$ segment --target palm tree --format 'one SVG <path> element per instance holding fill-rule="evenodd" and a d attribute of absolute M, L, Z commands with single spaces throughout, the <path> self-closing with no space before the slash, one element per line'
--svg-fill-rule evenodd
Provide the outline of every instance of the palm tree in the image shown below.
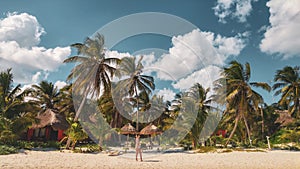
<path fill-rule="evenodd" d="M 81 103 L 75 116 L 74 121 L 77 121 L 79 116 L 86 101 L 86 97 L 90 94 L 99 98 L 102 87 L 104 91 L 110 91 L 111 87 L 111 79 L 113 76 L 116 69 L 115 65 L 119 63 L 119 59 L 115 58 L 106 58 L 105 54 L 104 43 L 104 37 L 97 33 L 94 39 L 88 38 L 82 43 L 77 43 L 70 45 L 78 50 L 78 55 L 70 57 L 63 62 L 66 63 L 80 63 L 74 67 L 71 72 L 67 78 L 68 81 L 75 80 L 73 86 L 75 90 L 74 92 L 78 94 L 83 94 L 83 97 Z"/>
<path fill-rule="evenodd" d="M 59 90 L 59 95 L 57 96 L 57 100 L 59 100 L 59 102 L 56 107 L 57 107 L 60 112 L 66 114 L 64 115 L 68 118 L 74 119 L 75 115 L 75 110 L 73 102 L 72 89 L 72 84 L 69 84 L 63 87 L 63 88 Z"/>
<path fill-rule="evenodd" d="M 211 100 L 209 99 L 207 99 L 207 95 L 210 89 L 204 89 L 204 87 L 198 83 L 197 83 L 193 85 L 187 93 L 188 93 L 187 96 L 191 98 L 195 103 L 195 105 L 198 110 L 195 122 L 190 132 L 192 141 L 192 144 L 194 148 L 198 145 L 200 137 L 201 130 L 208 115 L 209 111 L 212 107 L 210 106 Z"/>
<path fill-rule="evenodd" d="M 1 140 L 8 141 L 12 141 L 17 138 L 34 122 L 34 118 L 36 114 L 35 111 L 37 107 L 29 101 L 25 101 L 24 99 L 27 94 L 26 92 L 21 92 L 20 85 L 13 87 L 13 75 L 11 72 L 12 69 L 8 69 L 5 71 L 0 72 L 0 130 Z"/>
<path fill-rule="evenodd" d="M 46 109 L 51 109 L 53 110 L 58 108 L 57 105 L 60 101 L 58 98 L 59 94 L 60 94 L 58 89 L 54 85 L 52 82 L 42 81 L 40 83 L 36 85 L 32 85 L 32 90 L 30 89 L 28 90 L 31 90 L 31 93 L 34 98 L 34 102 L 41 107 L 43 111 L 48 110 Z"/>
<path fill-rule="evenodd" d="M 273 90 L 276 90 L 275 93 L 276 96 L 281 94 L 281 98 L 279 101 L 279 105 L 284 106 L 284 105 L 288 105 L 288 110 L 291 114 L 294 117 L 299 118 L 300 116 L 300 83 L 299 68 L 300 67 L 296 66 L 293 68 L 289 66 L 287 66 L 280 70 L 277 70 L 274 80 L 276 83 L 272 86 Z"/>
<path fill-rule="evenodd" d="M 137 119 L 136 124 L 136 129 L 138 132 L 138 126 L 139 106 L 139 94 L 145 91 L 148 95 L 155 89 L 154 78 L 150 76 L 144 75 L 142 74 L 143 70 L 144 66 L 143 68 L 142 62 L 143 56 L 141 56 L 136 65 L 136 62 L 135 57 L 126 57 L 121 60 L 121 62 L 117 68 L 116 74 L 119 78 L 124 77 L 126 77 L 126 79 L 120 81 L 119 84 L 122 84 L 123 89 L 125 87 L 130 97 L 135 97 L 136 99 L 136 109 L 137 107 L 136 116 Z"/>
<path fill-rule="evenodd" d="M 68 122 L 72 124 L 71 125 L 66 132 L 67 136 L 63 138 L 60 142 L 62 142 L 66 140 L 67 138 L 71 140 L 72 142 L 72 150 L 74 150 L 76 145 L 77 141 L 83 140 L 87 138 L 88 138 L 88 136 L 86 132 L 85 132 L 80 124 L 81 123 L 70 121 Z M 68 146 L 67 148 L 69 148 Z"/>
<path fill-rule="evenodd" d="M 216 101 L 222 104 L 226 103 L 226 109 L 224 112 L 224 119 L 227 115 L 227 117 L 234 118 L 234 125 L 226 144 L 227 145 L 238 127 L 239 121 L 243 120 L 247 133 L 250 144 L 251 144 L 251 140 L 250 131 L 248 123 L 248 118 L 250 118 L 250 113 L 257 112 L 259 104 L 263 103 L 263 99 L 261 95 L 253 90 L 251 87 L 259 87 L 270 92 L 271 88 L 267 83 L 257 82 L 250 82 L 251 73 L 250 64 L 246 62 L 245 66 L 236 61 L 231 61 L 229 67 L 224 69 L 222 73 L 222 77 L 215 82 L 215 90 L 217 94 L 211 97 Z"/>

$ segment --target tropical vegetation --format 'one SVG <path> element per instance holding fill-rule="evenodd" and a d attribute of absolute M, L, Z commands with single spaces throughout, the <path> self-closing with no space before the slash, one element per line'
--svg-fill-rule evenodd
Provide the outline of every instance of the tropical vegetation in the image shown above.
<path fill-rule="evenodd" d="M 42 81 L 26 89 L 21 90 L 21 85 L 13 82 L 12 69 L 0 70 L 0 153 L 5 154 L 16 152 L 11 146 L 21 144 L 20 140 L 24 140 L 24 134 L 34 123 L 38 123 L 37 115 L 48 110 L 52 110 L 63 115 L 71 126 L 64 133 L 66 137 L 59 144 L 66 145 L 67 149 L 70 145 L 73 150 L 80 140 L 87 140 L 90 134 L 95 135 L 100 152 L 109 139 L 118 140 L 118 134 L 122 126 L 129 123 L 135 126 L 135 130 L 139 131 L 149 124 L 156 125 L 162 132 L 171 129 L 176 133 L 185 130 L 187 124 L 183 123 L 172 127 L 173 123 L 179 118 L 184 119 L 193 124 L 181 142 L 183 144 L 191 144 L 194 149 L 198 148 L 204 145 L 218 145 L 255 146 L 266 147 L 267 141 L 266 136 L 270 137 L 271 143 L 276 144 L 293 142 L 299 145 L 300 139 L 300 82 L 299 67 L 293 67 L 287 66 L 275 72 L 273 86 L 264 82 L 251 82 L 251 67 L 249 63 L 242 64 L 237 61 L 233 61 L 220 72 L 220 78 L 215 81 L 212 88 L 204 88 L 201 83 L 196 83 L 188 90 L 177 93 L 173 100 L 166 100 L 161 96 L 153 94 L 156 86 L 154 77 L 145 73 L 143 62 L 143 56 L 137 57 L 125 57 L 121 59 L 107 56 L 103 36 L 97 33 L 93 38 L 88 38 L 82 43 L 77 43 L 70 45 L 77 50 L 77 55 L 67 58 L 63 63 L 76 63 L 67 78 L 69 84 L 59 90 L 52 82 Z M 276 96 L 280 97 L 279 101 L 270 105 L 266 104 L 258 88 L 269 92 L 273 90 Z M 215 124 L 216 128 L 209 129 L 214 131 L 213 135 L 204 136 L 200 134 L 207 120 Z M 286 125 L 277 121 L 281 115 L 277 112 L 286 112 L 290 120 Z M 225 131 L 225 136 L 219 136 L 217 131 Z M 215 119 L 221 117 L 220 123 Z M 82 125 L 88 126 L 85 129 Z"/>

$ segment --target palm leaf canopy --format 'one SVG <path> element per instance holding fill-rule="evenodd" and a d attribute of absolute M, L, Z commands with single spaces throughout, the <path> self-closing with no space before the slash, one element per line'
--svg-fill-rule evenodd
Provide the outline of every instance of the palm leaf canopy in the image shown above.
<path fill-rule="evenodd" d="M 111 87 L 111 79 L 113 76 L 116 69 L 116 65 L 121 61 L 117 58 L 106 58 L 105 56 L 104 39 L 103 35 L 96 34 L 94 38 L 88 38 L 82 43 L 75 43 L 70 46 L 77 49 L 78 55 L 71 57 L 63 61 L 66 63 L 79 63 L 71 71 L 71 72 L 67 78 L 68 81 L 75 80 L 73 87 L 78 90 L 74 92 L 87 92 L 91 94 L 96 96 L 100 96 L 102 86 L 105 91 L 109 91 Z"/>

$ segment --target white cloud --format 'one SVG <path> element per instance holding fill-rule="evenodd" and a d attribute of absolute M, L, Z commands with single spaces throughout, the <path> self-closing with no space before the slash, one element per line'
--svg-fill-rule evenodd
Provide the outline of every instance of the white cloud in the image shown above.
<path fill-rule="evenodd" d="M 278 54 L 282 55 L 286 59 L 300 54 L 300 23 L 300 0 L 270 0 L 267 4 L 268 8 L 269 6 L 270 15 L 269 19 L 270 25 L 267 29 L 261 42 L 260 47 L 261 51 L 271 54 Z"/>
<path fill-rule="evenodd" d="M 220 68 L 216 66 L 211 65 L 197 71 L 186 77 L 181 79 L 177 82 L 175 82 L 172 84 L 175 89 L 180 89 L 178 90 L 184 91 L 192 87 L 195 83 L 199 83 L 200 84 L 205 88 L 212 87 L 213 82 L 218 79 L 220 78 Z"/>
<path fill-rule="evenodd" d="M 158 77 L 163 80 L 178 80 L 185 77 L 198 70 L 204 68 L 209 65 L 223 65 L 225 60 L 230 56 L 235 56 L 239 54 L 241 50 L 245 47 L 245 43 L 244 36 L 248 34 L 239 35 L 234 37 L 224 37 L 220 35 L 216 35 L 211 32 L 202 32 L 198 29 L 191 32 L 181 36 L 173 37 L 172 39 L 173 47 L 169 49 L 169 53 L 162 55 L 160 59 L 151 66 L 160 68 L 160 72 L 157 73 Z"/>
<path fill-rule="evenodd" d="M 37 83 L 39 80 L 42 73 L 40 72 L 38 72 L 32 76 L 32 81 L 33 83 Z"/>
<path fill-rule="evenodd" d="M 175 94 L 172 90 L 165 88 L 163 89 L 158 91 L 157 94 L 159 96 L 163 96 L 163 100 L 165 101 L 169 101 L 174 100 L 174 98 L 176 94 L 176 92 Z"/>
<path fill-rule="evenodd" d="M 131 57 L 131 56 L 128 52 L 124 53 L 121 53 L 117 51 L 113 51 L 107 50 L 105 54 L 107 56 L 105 57 L 112 58 L 117 58 L 121 59 L 125 57 Z"/>
<path fill-rule="evenodd" d="M 26 48 L 34 46 L 39 44 L 40 40 L 40 36 L 45 33 L 44 29 L 42 28 L 35 17 L 26 13 L 19 14 L 15 13 L 9 13 L 6 18 L 0 20 L 0 41 L 15 41 L 21 47 L 26 47 Z"/>
<path fill-rule="evenodd" d="M 40 25 L 35 17 L 26 13 L 18 14 L 14 13 L 12 14 L 8 14 L 6 18 L 0 20 L 0 69 L 12 68 L 15 78 L 14 77 L 15 82 L 20 83 L 32 83 L 31 79 L 32 80 L 37 80 L 38 76 L 37 72 L 42 72 L 46 74 L 50 71 L 55 71 L 62 63 L 65 58 L 70 55 L 71 51 L 70 47 L 64 47 L 48 48 L 37 46 L 40 42 L 40 38 L 45 32 L 43 28 Z"/>
<path fill-rule="evenodd" d="M 242 34 L 239 34 L 234 37 L 223 37 L 220 35 L 215 35 L 214 33 L 210 32 L 202 32 L 203 36 L 205 36 L 212 45 L 214 46 L 218 53 L 226 57 L 226 58 L 230 56 L 235 56 L 239 55 L 241 51 L 245 46 L 246 38 L 250 35 L 249 32 L 246 32 Z"/>
<path fill-rule="evenodd" d="M 57 86 L 58 91 L 59 90 L 66 86 L 68 84 L 66 82 L 62 81 L 56 81 L 54 85 L 56 88 Z"/>
<path fill-rule="evenodd" d="M 252 4 L 250 4 L 259 0 L 217 0 L 217 3 L 215 7 L 213 7 L 214 12 L 217 17 L 219 18 L 219 22 L 226 23 L 226 18 L 229 17 L 233 18 L 237 18 L 239 22 L 246 22 L 247 20 L 247 18 L 250 14 L 252 10 Z"/>

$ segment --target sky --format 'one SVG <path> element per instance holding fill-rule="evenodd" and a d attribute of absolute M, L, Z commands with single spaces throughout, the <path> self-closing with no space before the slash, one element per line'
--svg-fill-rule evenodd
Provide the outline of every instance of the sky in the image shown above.
<path fill-rule="evenodd" d="M 83 42 L 86 37 L 91 37 L 98 31 L 103 31 L 106 25 L 109 33 L 105 35 L 106 44 L 110 44 L 119 34 L 125 34 L 131 32 L 131 36 L 121 40 L 112 46 L 107 47 L 107 57 L 114 57 L 135 56 L 144 55 L 145 72 L 155 76 L 156 88 L 155 93 L 163 96 L 167 100 L 171 100 L 176 92 L 186 90 L 197 81 L 205 87 L 211 87 L 211 82 L 219 78 L 219 70 L 235 59 L 243 64 L 249 62 L 251 66 L 251 81 L 272 83 L 276 71 L 286 66 L 297 66 L 300 62 L 300 0 L 188 0 L 184 1 L 180 0 L 92 0 L 88 1 L 78 0 L 53 0 L 49 1 L 31 0 L 0 0 L 0 71 L 12 67 L 14 75 L 14 82 L 27 86 L 45 80 L 51 81 L 61 88 L 66 82 L 66 78 L 74 65 L 61 63 L 67 58 L 77 53 L 69 46 L 74 43 Z M 270 104 L 279 99 L 271 93 L 255 89 L 262 94 L 266 102 Z M 141 29 L 146 29 L 144 33 L 137 33 Z M 140 19 L 134 20 L 135 16 L 139 15 Z M 117 27 L 111 23 L 120 23 Z M 180 22 L 181 26 L 176 26 Z"/>

